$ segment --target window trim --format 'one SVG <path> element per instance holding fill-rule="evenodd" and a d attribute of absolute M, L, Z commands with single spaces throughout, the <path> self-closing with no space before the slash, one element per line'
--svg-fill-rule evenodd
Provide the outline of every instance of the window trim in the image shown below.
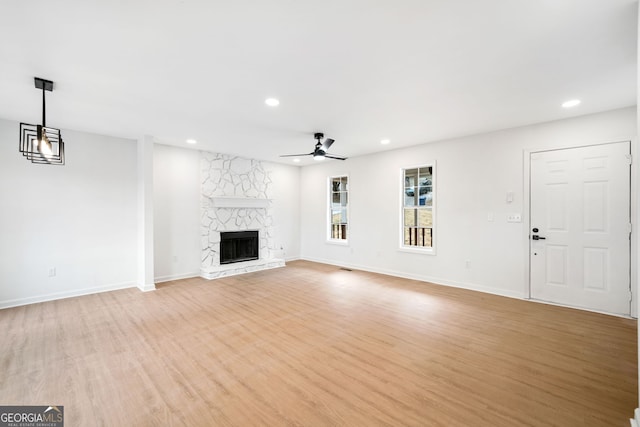
<path fill-rule="evenodd" d="M 437 162 L 434 160 L 423 162 L 417 165 L 404 166 L 399 169 L 399 185 L 400 189 L 399 196 L 399 210 L 398 247 L 396 251 L 426 255 L 436 255 L 437 251 L 437 203 L 438 199 L 437 188 Z M 425 168 L 426 167 L 432 167 L 432 192 L 433 196 L 432 203 L 432 247 L 404 246 L 404 193 L 405 189 L 404 174 L 407 169 Z"/>
<path fill-rule="evenodd" d="M 325 211 L 326 211 L 326 243 L 341 246 L 349 246 L 349 239 L 351 231 L 351 190 L 350 192 L 351 182 L 349 174 L 344 173 L 342 174 L 336 174 L 327 177 L 327 203 Z M 332 179 L 337 178 L 341 178 L 346 176 L 347 180 L 347 221 L 347 239 L 334 239 L 331 237 L 332 217 L 331 213 L 332 195 Z"/>

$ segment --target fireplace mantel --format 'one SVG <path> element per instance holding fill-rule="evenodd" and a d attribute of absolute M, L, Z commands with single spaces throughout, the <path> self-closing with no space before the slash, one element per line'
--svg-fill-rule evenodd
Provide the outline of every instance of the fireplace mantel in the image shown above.
<path fill-rule="evenodd" d="M 268 208 L 270 203 L 271 199 L 264 199 L 241 197 L 207 197 L 210 201 L 210 206 L 217 208 Z"/>

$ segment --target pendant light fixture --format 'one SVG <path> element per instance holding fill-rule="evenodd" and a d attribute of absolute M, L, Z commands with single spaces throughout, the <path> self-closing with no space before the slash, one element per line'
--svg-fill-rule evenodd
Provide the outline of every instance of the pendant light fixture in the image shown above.
<path fill-rule="evenodd" d="M 64 144 L 62 139 L 60 130 L 46 126 L 46 118 L 45 91 L 53 91 L 53 82 L 51 81 L 35 77 L 35 87 L 42 90 L 42 125 L 36 125 L 20 123 L 20 140 L 19 151 L 29 160 L 33 163 L 40 164 L 64 165 L 65 161 Z"/>

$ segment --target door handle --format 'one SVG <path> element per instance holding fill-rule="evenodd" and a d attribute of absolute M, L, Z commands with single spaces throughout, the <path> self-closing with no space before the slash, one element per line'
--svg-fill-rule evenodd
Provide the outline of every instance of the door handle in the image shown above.
<path fill-rule="evenodd" d="M 547 237 L 542 237 L 537 235 L 533 235 L 532 238 L 532 240 L 545 240 L 546 238 Z"/>

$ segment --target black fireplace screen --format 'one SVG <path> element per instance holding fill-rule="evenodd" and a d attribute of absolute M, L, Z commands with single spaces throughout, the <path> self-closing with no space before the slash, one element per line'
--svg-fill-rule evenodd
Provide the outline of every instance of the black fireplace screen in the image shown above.
<path fill-rule="evenodd" d="M 258 240 L 258 231 L 241 231 L 237 232 L 221 232 L 220 249 L 220 264 L 228 264 L 238 262 L 258 259 L 259 257 L 258 253 L 259 249 Z"/>

